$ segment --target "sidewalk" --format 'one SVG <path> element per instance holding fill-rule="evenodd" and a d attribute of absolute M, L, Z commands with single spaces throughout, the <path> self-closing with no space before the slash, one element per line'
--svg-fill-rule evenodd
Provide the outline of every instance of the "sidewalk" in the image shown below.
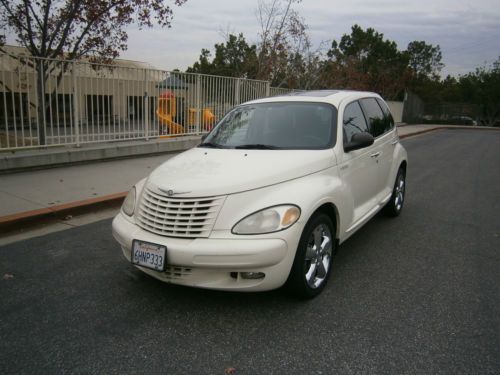
<path fill-rule="evenodd" d="M 177 154 L 161 155 L 88 164 L 49 169 L 0 175 L 0 226 L 6 221 L 19 219 L 32 215 L 40 216 L 51 211 L 58 211 L 111 200 L 123 198 L 127 191 L 139 180 L 147 176 L 155 167 Z M 20 215 L 24 213 L 28 215 Z"/>
<path fill-rule="evenodd" d="M 118 205 L 131 187 L 139 180 L 147 176 L 155 167 L 177 154 L 171 153 L 160 155 L 125 159 L 81 165 L 75 165 L 49 169 L 14 173 L 0 175 L 0 232 L 2 226 L 11 225 L 27 220 L 55 214 L 68 214 L 73 210 L 88 207 L 96 210 L 100 204 L 114 202 Z M 397 128 L 401 138 L 443 128 L 441 125 L 405 125 Z M 464 128 L 475 129 L 469 126 Z"/>

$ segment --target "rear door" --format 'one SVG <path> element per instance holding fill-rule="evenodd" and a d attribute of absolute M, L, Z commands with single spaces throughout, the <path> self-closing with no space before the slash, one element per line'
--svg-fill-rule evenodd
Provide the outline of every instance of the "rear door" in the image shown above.
<path fill-rule="evenodd" d="M 377 165 L 377 175 L 375 183 L 377 186 L 375 192 L 377 204 L 386 197 L 387 193 L 388 181 L 392 163 L 393 153 L 393 147 L 391 143 L 394 139 L 393 135 L 390 131 L 391 128 L 388 123 L 388 118 L 384 113 L 376 98 L 375 97 L 361 99 L 360 101 L 363 111 L 368 122 L 369 130 L 375 139 L 373 146 L 372 156 Z"/>
<path fill-rule="evenodd" d="M 381 155 L 379 161 L 380 174 L 382 181 L 382 198 L 386 197 L 392 193 L 394 182 L 391 178 L 391 172 L 393 168 L 395 147 L 399 141 L 399 138 L 395 129 L 395 124 L 391 113 L 386 103 L 377 97 L 377 102 L 380 106 L 384 114 L 384 125 L 383 129 L 384 133 L 379 136 L 382 142 L 381 151 Z"/>

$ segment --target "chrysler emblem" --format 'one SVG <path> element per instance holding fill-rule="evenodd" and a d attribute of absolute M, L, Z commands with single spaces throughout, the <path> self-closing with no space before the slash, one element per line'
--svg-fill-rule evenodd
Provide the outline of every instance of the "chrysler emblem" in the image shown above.
<path fill-rule="evenodd" d="M 177 195 L 190 193 L 190 191 L 181 192 L 175 191 L 171 189 L 167 189 L 157 188 L 162 192 L 166 194 L 166 195 L 170 197 L 174 195 Z"/>

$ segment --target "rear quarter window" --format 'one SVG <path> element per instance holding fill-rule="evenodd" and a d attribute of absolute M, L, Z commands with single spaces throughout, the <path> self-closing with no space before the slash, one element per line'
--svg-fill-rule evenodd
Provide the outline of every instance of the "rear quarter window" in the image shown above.
<path fill-rule="evenodd" d="M 394 127 L 394 119 L 393 121 L 388 108 L 386 109 L 387 113 L 385 113 L 380 105 L 378 100 L 374 98 L 366 98 L 360 100 L 363 111 L 368 121 L 371 134 L 376 138 L 389 131 Z"/>
<path fill-rule="evenodd" d="M 380 106 L 384 114 L 386 123 L 385 130 L 386 132 L 392 130 L 394 127 L 394 120 L 391 113 L 387 103 L 382 100 L 378 98 L 376 100 L 377 102 Z"/>
<path fill-rule="evenodd" d="M 363 110 L 367 119 L 369 123 L 369 131 L 375 138 L 385 133 L 387 125 L 386 122 L 386 118 L 381 108 L 375 99 L 376 98 L 366 98 L 360 100 Z"/>

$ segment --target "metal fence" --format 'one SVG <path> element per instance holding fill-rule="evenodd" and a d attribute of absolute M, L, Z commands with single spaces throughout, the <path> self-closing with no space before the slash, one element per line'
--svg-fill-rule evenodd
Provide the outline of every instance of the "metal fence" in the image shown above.
<path fill-rule="evenodd" d="M 270 96 L 276 96 L 289 94 L 289 93 L 297 91 L 297 90 L 285 88 L 270 87 Z"/>
<path fill-rule="evenodd" d="M 481 115 L 480 107 L 478 105 L 469 103 L 449 103 L 446 102 L 442 103 L 425 103 L 422 119 L 422 122 L 426 123 L 451 124 L 459 124 L 470 125 L 477 120 L 477 123 L 480 123 Z"/>
<path fill-rule="evenodd" d="M 44 59 L 24 56 L 0 54 L 0 150 L 50 146 L 153 138 L 158 137 L 176 137 L 206 132 L 232 107 L 243 102 L 272 95 L 284 94 L 291 90 L 271 88 L 269 82 L 253 80 L 166 71 L 153 69 L 148 64 L 119 61 L 113 65 L 104 65 L 87 62 Z"/>
<path fill-rule="evenodd" d="M 402 121 L 411 124 L 421 123 L 424 109 L 424 103 L 419 96 L 414 93 L 410 91 L 406 91 L 405 96 L 402 117 Z"/>

